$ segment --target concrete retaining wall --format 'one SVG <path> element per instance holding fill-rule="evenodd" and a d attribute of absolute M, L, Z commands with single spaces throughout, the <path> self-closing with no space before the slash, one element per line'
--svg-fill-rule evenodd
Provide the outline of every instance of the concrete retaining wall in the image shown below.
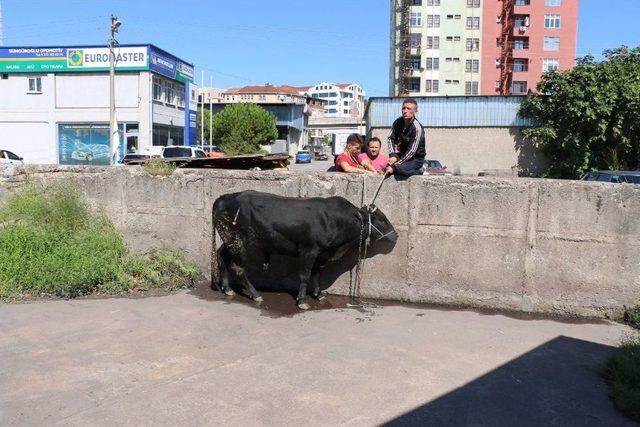
<path fill-rule="evenodd" d="M 549 313 L 594 316 L 619 316 L 624 306 L 640 305 L 640 186 L 548 180 L 446 177 L 419 177 L 404 181 L 387 180 L 377 202 L 401 235 L 392 252 L 369 258 L 361 290 L 362 296 L 412 301 Z M 74 181 L 94 207 L 104 210 L 120 229 L 133 249 L 145 251 L 154 248 L 182 249 L 207 272 L 211 237 L 210 219 L 212 202 L 221 194 L 249 189 L 296 197 L 342 195 L 358 206 L 361 202 L 363 177 L 336 173 L 300 174 L 285 172 L 268 172 L 177 170 L 172 177 L 151 177 L 139 168 L 92 168 L 51 166 L 0 171 L 0 203 L 13 188 L 23 185 L 27 177 L 37 182 L 65 179 Z M 338 277 L 331 291 L 346 294 L 350 276 L 346 271 Z M 378 180 L 368 178 L 366 183 L 369 199 Z"/>

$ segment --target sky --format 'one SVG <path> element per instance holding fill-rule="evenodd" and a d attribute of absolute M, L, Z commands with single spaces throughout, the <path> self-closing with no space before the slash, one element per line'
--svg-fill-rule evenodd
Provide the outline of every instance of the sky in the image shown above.
<path fill-rule="evenodd" d="M 198 85 L 203 71 L 205 85 L 223 88 L 265 83 L 299 85 L 310 85 L 323 81 L 339 83 L 354 82 L 364 87 L 368 96 L 387 96 L 389 67 L 389 0 L 142 0 L 1 0 L 4 21 L 4 46 L 106 45 L 109 28 L 109 17 L 113 12 L 123 23 L 117 38 L 121 44 L 151 43 L 195 65 Z M 640 46 L 639 20 L 640 0 L 580 0 L 577 56 L 591 54 L 598 57 L 603 50 L 621 45 Z"/>

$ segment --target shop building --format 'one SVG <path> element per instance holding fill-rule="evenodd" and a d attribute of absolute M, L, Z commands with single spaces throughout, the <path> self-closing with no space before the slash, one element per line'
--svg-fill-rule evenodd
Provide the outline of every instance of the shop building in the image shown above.
<path fill-rule="evenodd" d="M 97 46 L 67 46 L 63 47 L 0 47 L 0 149 L 7 149 L 20 155 L 29 163 L 105 165 L 113 161 L 109 156 L 109 48 Z M 152 45 L 121 45 L 114 50 L 115 66 L 115 101 L 120 140 L 119 158 L 127 152 L 157 153 L 166 145 L 196 145 L 196 123 L 197 99 L 193 65 Z"/>

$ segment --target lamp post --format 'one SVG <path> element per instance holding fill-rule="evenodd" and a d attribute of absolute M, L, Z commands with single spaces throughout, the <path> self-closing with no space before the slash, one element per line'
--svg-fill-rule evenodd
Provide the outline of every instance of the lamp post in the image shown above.
<path fill-rule="evenodd" d="M 115 53 L 114 49 L 116 44 L 115 35 L 118 31 L 121 23 L 116 16 L 111 15 L 110 20 L 109 56 L 110 64 L 110 160 L 113 161 L 114 157 L 117 152 L 119 144 L 118 129 L 115 111 Z"/>

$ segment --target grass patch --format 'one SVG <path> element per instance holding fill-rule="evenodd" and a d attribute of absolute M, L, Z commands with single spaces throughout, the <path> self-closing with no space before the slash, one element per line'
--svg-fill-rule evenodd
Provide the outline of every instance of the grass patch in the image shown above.
<path fill-rule="evenodd" d="M 144 162 L 142 166 L 145 171 L 151 175 L 156 176 L 169 176 L 173 174 L 177 167 L 174 163 L 170 162 L 166 162 L 160 159 L 151 159 L 150 161 Z"/>
<path fill-rule="evenodd" d="M 33 296 L 50 296 L 73 297 L 97 291 L 112 294 L 156 287 L 172 290 L 193 285 L 198 274 L 197 267 L 177 252 L 158 252 L 146 257 L 129 252 L 121 235 L 104 215 L 95 214 L 90 211 L 77 191 L 69 184 L 57 184 L 42 188 L 28 186 L 13 195 L 0 211 L 0 298 L 19 298 Z"/>
<path fill-rule="evenodd" d="M 615 355 L 606 362 L 604 372 L 604 376 L 610 385 L 612 392 L 612 396 L 616 406 L 622 413 L 636 421 L 640 421 L 640 336 L 635 336 L 622 344 Z"/>
<path fill-rule="evenodd" d="M 640 329 L 640 307 L 636 307 L 634 308 L 630 308 L 625 310 L 624 317 L 624 321 L 630 325 L 631 326 L 637 329 Z"/>

